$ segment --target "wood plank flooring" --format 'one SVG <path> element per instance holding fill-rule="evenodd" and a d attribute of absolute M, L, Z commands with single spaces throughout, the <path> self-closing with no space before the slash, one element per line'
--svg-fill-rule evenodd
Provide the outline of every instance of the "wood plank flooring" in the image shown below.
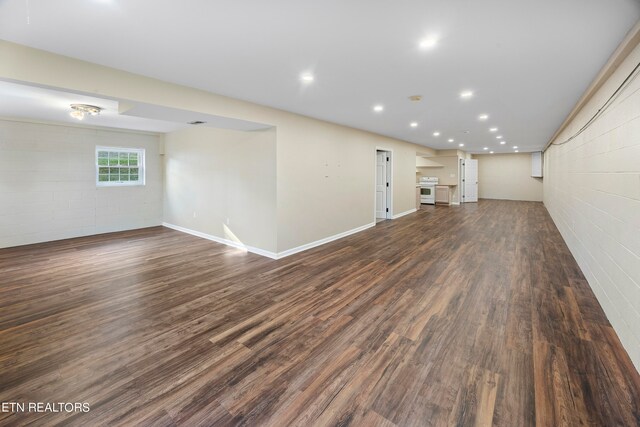
<path fill-rule="evenodd" d="M 0 413 L 0 425 L 224 425 L 499 426 L 640 426 L 640 378 L 542 204 L 530 202 L 482 201 L 460 207 L 426 207 L 414 214 L 380 224 L 356 235 L 277 261 L 250 254 L 162 227 L 0 250 L 0 402 L 89 402 L 89 413 Z"/>

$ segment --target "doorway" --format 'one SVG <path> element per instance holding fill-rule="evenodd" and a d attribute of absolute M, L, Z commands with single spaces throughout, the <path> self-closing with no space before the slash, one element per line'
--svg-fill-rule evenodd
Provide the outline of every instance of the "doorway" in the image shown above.
<path fill-rule="evenodd" d="M 478 202 L 478 159 L 465 159 L 461 161 L 461 182 L 462 196 L 461 203 Z"/>
<path fill-rule="evenodd" d="M 375 198 L 375 222 L 382 220 L 392 218 L 392 151 L 376 149 Z"/>

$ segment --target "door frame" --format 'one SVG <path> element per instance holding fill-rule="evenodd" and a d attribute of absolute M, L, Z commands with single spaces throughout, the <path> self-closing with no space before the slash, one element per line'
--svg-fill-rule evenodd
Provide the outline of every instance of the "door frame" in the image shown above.
<path fill-rule="evenodd" d="M 464 186 L 465 178 L 465 170 L 464 165 L 465 159 L 460 157 L 459 162 L 459 200 L 460 204 L 466 203 L 465 202 L 465 190 Z"/>
<path fill-rule="evenodd" d="M 377 161 L 377 152 L 379 151 L 386 152 L 388 159 L 386 170 L 388 186 L 388 190 L 386 193 L 386 199 L 388 212 L 386 212 L 386 219 L 393 219 L 393 149 L 376 146 L 373 155 L 373 166 L 374 170 L 373 183 L 373 222 L 376 223 L 378 219 L 376 213 L 376 195 Z"/>

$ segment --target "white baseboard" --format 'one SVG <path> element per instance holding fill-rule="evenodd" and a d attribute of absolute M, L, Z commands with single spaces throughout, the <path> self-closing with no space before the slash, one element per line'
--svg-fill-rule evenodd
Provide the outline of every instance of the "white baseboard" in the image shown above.
<path fill-rule="evenodd" d="M 309 249 L 322 245 L 359 232 L 375 226 L 375 222 L 373 222 L 360 227 L 359 227 L 331 236 L 309 243 L 293 248 L 284 251 L 277 254 L 278 259 L 286 257 Z"/>
<path fill-rule="evenodd" d="M 347 231 L 312 242 L 280 252 L 276 253 L 258 248 L 241 244 L 237 242 L 211 235 L 179 226 L 167 223 L 162 223 L 163 226 L 171 229 L 230 246 L 263 256 L 276 260 L 319 246 L 359 232 L 375 226 L 374 222 Z M 400 214 L 401 216 L 411 212 Z"/>
<path fill-rule="evenodd" d="M 241 244 L 237 242 L 212 235 L 193 230 L 183 227 L 167 223 L 162 223 L 163 226 L 174 230 L 182 232 L 219 243 L 260 255 L 274 259 L 278 259 L 278 254 L 258 248 Z"/>
<path fill-rule="evenodd" d="M 418 210 L 415 208 L 395 215 L 393 215 L 392 219 L 396 219 L 415 212 Z"/>

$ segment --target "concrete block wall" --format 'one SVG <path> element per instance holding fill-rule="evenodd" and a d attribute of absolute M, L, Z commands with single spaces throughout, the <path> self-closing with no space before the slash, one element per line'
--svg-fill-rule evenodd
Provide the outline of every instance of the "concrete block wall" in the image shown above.
<path fill-rule="evenodd" d="M 162 172 L 158 135 L 4 120 L 0 120 L 0 248 L 159 225 L 162 221 Z M 131 187 L 96 187 L 95 176 L 95 146 L 144 148 L 146 161 L 146 185 Z"/>
<path fill-rule="evenodd" d="M 563 145 L 553 145 L 545 153 L 544 203 L 585 275 L 611 323 L 636 366 L 640 371 L 640 75 L 621 94 L 606 112 L 578 137 Z M 557 143 L 563 142 L 581 128 L 606 101 L 640 60 L 640 47 L 633 51 L 557 139 Z"/>

